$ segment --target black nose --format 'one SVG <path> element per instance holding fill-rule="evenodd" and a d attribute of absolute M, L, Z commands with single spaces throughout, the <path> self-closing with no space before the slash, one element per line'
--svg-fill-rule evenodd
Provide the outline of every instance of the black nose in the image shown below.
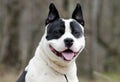
<path fill-rule="evenodd" d="M 73 42 L 73 39 L 69 38 L 65 38 L 67 39 L 64 39 L 65 46 L 68 48 L 70 48 L 73 44 L 74 40 Z"/>

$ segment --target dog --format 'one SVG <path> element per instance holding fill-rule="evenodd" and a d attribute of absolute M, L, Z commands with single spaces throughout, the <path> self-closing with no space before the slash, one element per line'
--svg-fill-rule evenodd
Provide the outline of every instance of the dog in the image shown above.
<path fill-rule="evenodd" d="M 78 56 L 84 48 L 85 46 L 84 28 L 84 23 L 82 11 L 81 6 L 78 2 L 72 14 L 72 17 L 69 19 L 60 18 L 59 14 L 57 9 L 53 3 L 51 3 L 49 7 L 49 12 L 47 18 L 45 22 L 45 32 L 35 52 L 35 54 L 33 58 L 32 58 L 27 66 L 17 81 L 18 82 L 79 82 L 77 76 L 77 69 L 75 61 Z"/>

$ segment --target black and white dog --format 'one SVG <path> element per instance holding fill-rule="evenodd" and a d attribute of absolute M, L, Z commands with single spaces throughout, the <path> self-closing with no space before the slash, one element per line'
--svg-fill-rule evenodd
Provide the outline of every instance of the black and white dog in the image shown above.
<path fill-rule="evenodd" d="M 49 13 L 45 23 L 46 25 L 45 32 L 35 52 L 35 54 L 33 58 L 30 61 L 28 65 L 20 77 L 17 81 L 18 82 L 78 82 L 78 80 L 76 72 L 77 71 L 76 66 L 75 60 L 83 49 L 84 49 L 85 45 L 84 28 L 83 29 L 84 23 L 81 7 L 79 3 L 77 5 L 74 11 L 73 10 L 72 18 L 68 19 L 64 19 L 59 17 L 59 14 L 54 4 L 52 2 L 49 7 Z"/>

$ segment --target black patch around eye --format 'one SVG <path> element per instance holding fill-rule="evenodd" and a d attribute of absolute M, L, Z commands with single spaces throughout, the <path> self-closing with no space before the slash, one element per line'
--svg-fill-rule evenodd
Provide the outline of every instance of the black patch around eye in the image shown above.
<path fill-rule="evenodd" d="M 80 26 L 76 21 L 72 21 L 71 23 L 70 21 L 70 25 L 71 31 L 74 37 L 75 36 L 76 38 L 80 38 L 78 37 L 82 36 L 83 32 L 82 33 L 82 28 Z"/>
<path fill-rule="evenodd" d="M 60 19 L 57 20 L 49 24 L 47 28 L 47 34 L 46 39 L 48 40 L 61 38 L 60 37 L 64 34 L 65 30 L 65 26 L 64 22 Z"/>

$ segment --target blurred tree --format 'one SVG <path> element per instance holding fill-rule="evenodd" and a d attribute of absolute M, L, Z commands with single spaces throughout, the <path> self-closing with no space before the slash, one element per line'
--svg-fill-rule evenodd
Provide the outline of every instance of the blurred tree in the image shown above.
<path fill-rule="evenodd" d="M 5 6 L 5 10 L 7 14 L 6 13 L 5 21 L 3 22 L 4 24 L 2 30 L 3 30 L 3 34 L 1 42 L 1 46 L 0 50 L 1 48 L 0 54 L 1 58 L 0 56 L 0 61 L 8 65 L 13 66 L 17 64 L 16 62 L 19 61 L 19 57 L 18 57 L 19 55 L 18 42 L 19 44 L 18 40 L 19 42 L 18 31 L 18 24 L 21 7 L 20 6 L 19 0 L 18 1 L 14 0 L 12 0 L 10 1 L 4 2 Z"/>

